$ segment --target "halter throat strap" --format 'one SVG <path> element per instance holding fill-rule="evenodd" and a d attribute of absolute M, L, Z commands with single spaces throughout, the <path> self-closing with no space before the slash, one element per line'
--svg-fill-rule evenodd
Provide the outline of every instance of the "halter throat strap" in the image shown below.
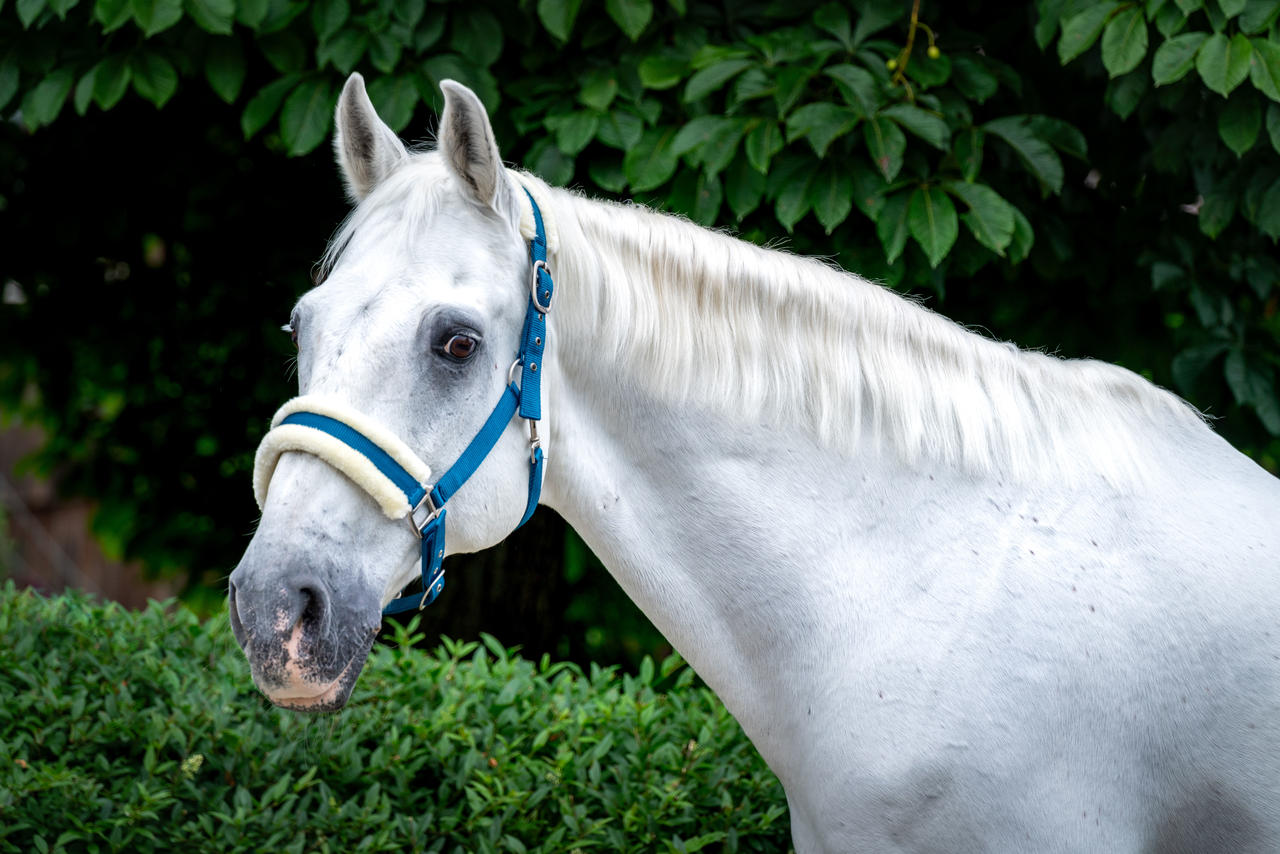
<path fill-rule="evenodd" d="M 430 468 L 390 432 L 367 416 L 341 404 L 307 396 L 290 401 L 276 415 L 255 459 L 255 490 L 260 508 L 264 506 L 269 482 L 279 456 L 290 449 L 311 452 L 340 470 L 375 499 L 389 518 L 405 518 L 421 539 L 422 593 L 396 598 L 383 609 L 384 616 L 421 609 L 435 600 L 443 589 L 446 503 L 479 468 L 517 414 L 529 423 L 530 475 L 526 508 L 517 528 L 529 520 L 538 505 L 546 461 L 536 426 L 541 417 L 541 380 L 547 336 L 546 318 L 555 289 L 548 264 L 545 224 L 534 196 L 525 188 L 532 210 L 535 229 L 530 245 L 531 268 L 528 301 L 519 351 L 508 375 L 508 383 L 490 415 L 454 464 L 429 487 Z M 513 381 L 517 366 L 520 370 L 520 384 Z"/>

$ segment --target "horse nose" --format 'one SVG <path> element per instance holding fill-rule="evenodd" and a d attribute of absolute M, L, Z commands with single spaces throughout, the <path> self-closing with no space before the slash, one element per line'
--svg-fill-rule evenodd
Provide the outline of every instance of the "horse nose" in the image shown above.
<path fill-rule="evenodd" d="M 255 636 L 260 637 L 290 632 L 296 628 L 308 635 L 326 630 L 332 613 L 332 603 L 328 589 L 315 575 L 308 573 L 295 573 L 278 579 L 274 585 L 253 585 L 250 578 L 240 571 L 243 567 L 230 575 L 228 595 L 229 617 L 233 633 L 242 648 Z"/>

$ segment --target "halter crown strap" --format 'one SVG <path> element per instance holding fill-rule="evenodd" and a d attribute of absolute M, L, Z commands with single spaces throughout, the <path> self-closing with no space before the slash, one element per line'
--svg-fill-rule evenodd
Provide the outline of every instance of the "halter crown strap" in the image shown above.
<path fill-rule="evenodd" d="M 536 231 L 530 244 L 531 272 L 529 300 L 517 362 L 522 368 L 520 386 L 510 381 L 488 418 L 454 464 L 428 488 L 430 468 L 391 433 L 371 419 L 345 405 L 304 395 L 281 408 L 255 459 L 255 489 L 260 507 L 265 503 L 267 487 L 278 456 L 286 450 L 301 450 L 316 454 L 348 476 L 374 498 L 390 518 L 407 518 L 421 539 L 422 594 L 396 598 L 382 610 L 389 615 L 426 607 L 442 592 L 444 582 L 442 562 L 445 552 L 445 504 L 483 463 L 517 413 L 530 424 L 530 475 L 527 505 L 517 528 L 529 520 L 538 505 L 546 460 L 535 427 L 541 415 L 540 382 L 547 334 L 546 322 L 554 287 L 548 264 L 545 226 L 537 202 L 527 189 Z"/>

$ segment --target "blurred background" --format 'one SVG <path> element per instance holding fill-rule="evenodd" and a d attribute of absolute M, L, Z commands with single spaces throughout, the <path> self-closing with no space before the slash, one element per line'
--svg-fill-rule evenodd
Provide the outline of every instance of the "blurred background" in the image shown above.
<path fill-rule="evenodd" d="M 137 607 L 149 597 L 179 596 L 202 614 L 222 609 L 226 578 L 247 543 L 257 515 L 250 486 L 252 454 L 276 407 L 295 393 L 285 321 L 347 206 L 328 143 L 337 91 L 350 70 L 362 71 L 379 114 L 408 141 L 429 141 L 440 105 L 438 81 L 454 77 L 475 89 L 490 109 L 503 156 L 553 182 L 600 196 L 637 199 L 754 241 L 830 258 L 988 335 L 1066 356 L 1112 360 L 1176 391 L 1215 418 L 1218 431 L 1274 473 L 1280 456 L 1278 236 L 1280 232 L 1280 0 L 959 2 L 701 2 L 697 0 L 548 0 L 443 2 L 374 0 L 15 0 L 0 8 L 0 572 L 49 593 L 72 586 Z M 666 645 L 572 531 L 549 509 L 489 553 L 450 558 L 447 589 L 428 615 L 428 633 L 470 638 L 485 630 L 531 654 L 633 666 L 642 654 L 664 655 Z"/>

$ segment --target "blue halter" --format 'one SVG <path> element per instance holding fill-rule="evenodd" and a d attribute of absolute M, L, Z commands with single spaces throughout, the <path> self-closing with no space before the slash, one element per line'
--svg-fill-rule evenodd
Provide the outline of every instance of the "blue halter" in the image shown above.
<path fill-rule="evenodd" d="M 529 247 L 532 266 L 529 303 L 526 313 L 519 353 L 508 377 L 508 385 L 485 423 L 457 460 L 428 490 L 376 443 L 342 421 L 316 412 L 296 412 L 283 419 L 280 424 L 298 424 L 327 433 L 369 459 L 381 473 L 403 490 L 411 509 L 408 520 L 421 540 L 421 561 L 422 593 L 396 598 L 383 609 L 384 616 L 422 609 L 436 599 L 444 587 L 445 504 L 482 464 L 516 414 L 529 421 L 531 465 L 527 506 L 518 527 L 527 522 L 538 505 L 545 461 L 535 425 L 541 416 L 540 397 L 541 364 L 546 340 L 546 319 L 554 288 L 547 261 L 546 235 L 539 207 L 527 190 L 533 213 L 536 234 Z M 520 384 L 516 385 L 513 378 L 515 366 L 522 366 Z"/>

